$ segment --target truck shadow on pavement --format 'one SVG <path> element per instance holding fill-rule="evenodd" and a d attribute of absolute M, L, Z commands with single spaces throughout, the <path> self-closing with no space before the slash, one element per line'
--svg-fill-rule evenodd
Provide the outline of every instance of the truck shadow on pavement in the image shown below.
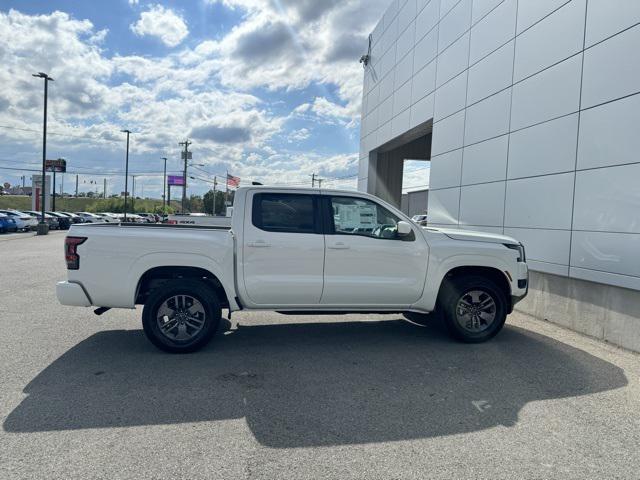
<path fill-rule="evenodd" d="M 628 383 L 622 369 L 583 351 L 524 329 L 509 326 L 493 341 L 475 346 L 451 342 L 437 325 L 421 329 L 402 320 L 334 323 L 293 323 L 239 327 L 218 336 L 204 351 L 189 355 L 168 355 L 154 349 L 139 330 L 107 331 L 93 335 L 66 352 L 29 383 L 24 391 L 28 396 L 7 417 L 2 425 L 7 432 L 34 432 L 170 424 L 244 418 L 259 443 L 272 447 L 311 447 L 415 439 L 471 432 L 502 425 L 515 426 L 520 409 L 529 402 L 585 395 L 623 387 Z"/>

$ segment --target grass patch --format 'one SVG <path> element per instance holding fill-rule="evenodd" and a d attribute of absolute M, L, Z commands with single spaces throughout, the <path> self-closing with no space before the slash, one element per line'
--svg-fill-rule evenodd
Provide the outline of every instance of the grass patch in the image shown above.
<path fill-rule="evenodd" d="M 74 212 L 82 211 L 97 212 L 107 212 L 120 213 L 124 211 L 124 199 L 118 198 L 96 199 L 83 197 L 75 198 L 64 197 L 66 198 L 56 198 L 56 210 Z M 31 210 L 31 197 L 27 196 L 8 195 L 0 196 L 0 209 Z M 162 210 L 162 200 L 148 199 L 135 199 L 133 203 L 133 211 L 130 198 L 128 201 L 128 211 L 139 213 L 145 212 L 160 213 Z M 179 202 L 171 202 L 171 211 L 179 210 Z"/>

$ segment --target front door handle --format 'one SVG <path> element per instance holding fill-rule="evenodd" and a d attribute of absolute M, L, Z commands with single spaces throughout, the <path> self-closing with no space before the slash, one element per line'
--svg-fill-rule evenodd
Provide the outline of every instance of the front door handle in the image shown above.
<path fill-rule="evenodd" d="M 249 242 L 248 241 L 247 246 L 257 248 L 261 248 L 268 247 L 271 245 L 270 244 L 263 240 L 255 240 L 257 241 Z"/>
<path fill-rule="evenodd" d="M 351 247 L 343 242 L 337 242 L 331 245 L 328 245 L 328 248 L 333 249 L 348 249 Z"/>

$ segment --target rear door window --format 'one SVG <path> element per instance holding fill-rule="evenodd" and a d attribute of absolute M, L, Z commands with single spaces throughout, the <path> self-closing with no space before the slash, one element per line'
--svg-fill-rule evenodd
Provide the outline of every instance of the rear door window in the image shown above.
<path fill-rule="evenodd" d="M 317 211 L 317 199 L 312 195 L 281 193 L 259 193 L 254 195 L 253 201 L 252 224 L 262 230 L 273 232 L 306 233 L 320 233 Z"/>

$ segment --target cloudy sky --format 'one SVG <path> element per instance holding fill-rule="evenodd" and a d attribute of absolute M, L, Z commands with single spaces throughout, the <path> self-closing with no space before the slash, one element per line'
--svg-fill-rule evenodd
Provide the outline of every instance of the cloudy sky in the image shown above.
<path fill-rule="evenodd" d="M 178 143 L 188 137 L 192 142 L 193 163 L 206 165 L 193 168 L 190 173 L 202 178 L 230 173 L 248 181 L 309 184 L 312 172 L 327 179 L 326 185 L 351 188 L 356 185 L 362 69 L 357 60 L 366 49 L 366 39 L 387 6 L 388 0 L 210 0 L 172 1 L 118 0 L 103 2 L 3 0 L 0 10 L 0 154 L 0 180 L 16 184 L 23 172 L 6 168 L 38 168 L 41 156 L 43 84 L 30 74 L 43 70 L 56 80 L 50 84 L 48 158 L 67 158 L 69 171 L 81 173 L 81 184 L 108 178 L 110 194 L 123 190 L 125 136 L 119 130 L 131 129 L 130 172 L 141 174 L 136 183 L 145 187 L 145 196 L 161 193 L 162 156 L 169 157 L 168 169 L 176 173 L 180 168 Z M 210 185 L 200 180 L 192 182 L 193 193 L 203 193 Z M 72 179 L 67 175 L 65 189 L 71 191 Z"/>

